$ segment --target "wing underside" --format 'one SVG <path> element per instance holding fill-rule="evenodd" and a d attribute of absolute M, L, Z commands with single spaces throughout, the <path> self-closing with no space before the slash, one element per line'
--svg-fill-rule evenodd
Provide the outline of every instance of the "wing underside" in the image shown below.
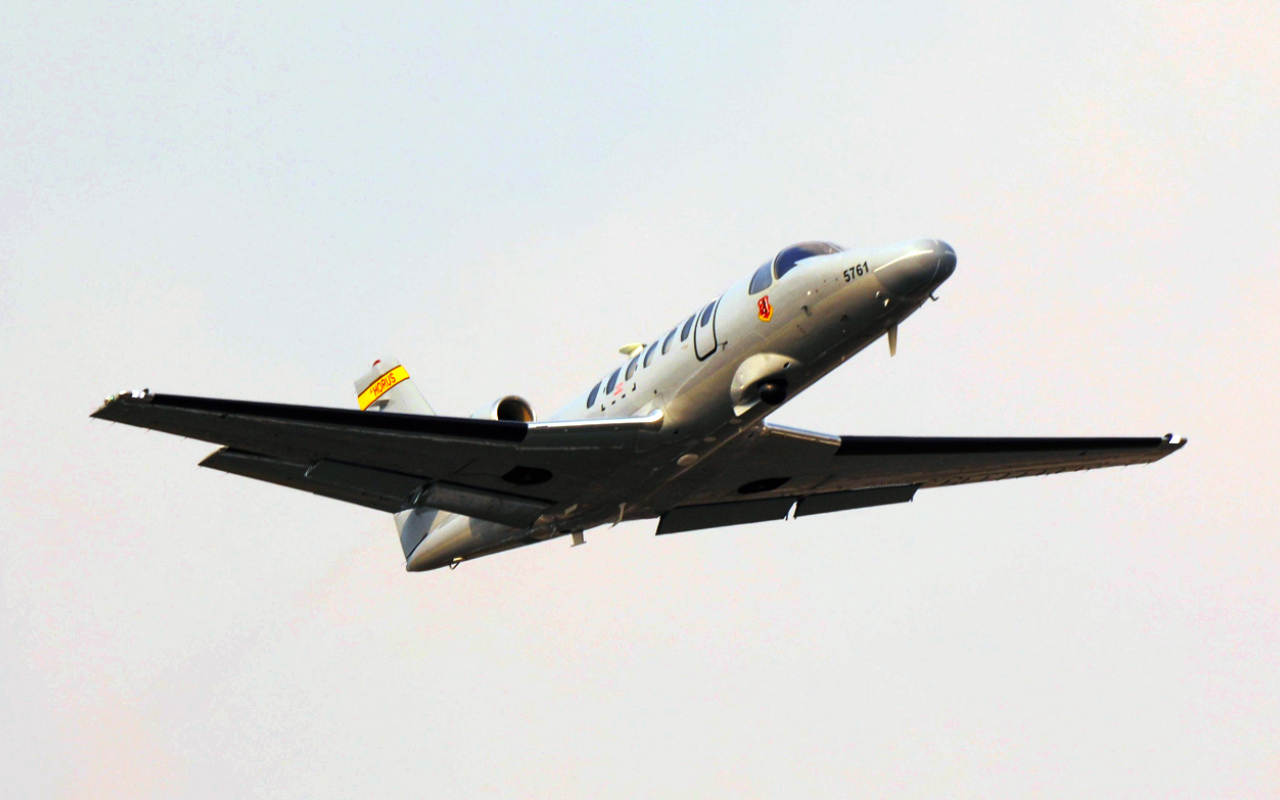
<path fill-rule="evenodd" d="M 661 411 L 644 418 L 582 422 L 528 423 L 388 413 L 144 393 L 112 398 L 92 416 L 225 445 L 202 462 L 203 466 L 389 512 L 424 505 L 525 529 L 581 498 L 608 489 L 609 477 L 636 458 L 636 435 L 661 427 Z M 644 515 L 661 516 L 659 534 L 783 518 L 794 509 L 797 516 L 911 501 L 918 489 L 1153 462 L 1178 450 L 1185 442 L 1171 436 L 1142 438 L 993 438 L 832 436 L 766 424 L 728 443 L 710 458 L 649 494 Z"/>
<path fill-rule="evenodd" d="M 529 423 L 389 413 L 144 393 L 112 397 L 93 417 L 225 445 L 201 463 L 207 467 L 393 513 L 416 503 L 517 527 L 529 527 L 558 504 L 580 496 L 629 457 L 636 433 L 661 424 L 661 415 L 612 421 Z"/>
<path fill-rule="evenodd" d="M 833 436 L 768 425 L 739 442 L 730 443 L 705 467 L 684 476 L 697 487 L 680 497 L 660 494 L 653 505 L 666 509 L 658 533 L 784 518 L 793 507 L 797 516 L 910 501 L 918 489 L 1155 462 L 1182 447 L 1185 442 L 1172 437 L 1072 438 L 895 437 Z"/>

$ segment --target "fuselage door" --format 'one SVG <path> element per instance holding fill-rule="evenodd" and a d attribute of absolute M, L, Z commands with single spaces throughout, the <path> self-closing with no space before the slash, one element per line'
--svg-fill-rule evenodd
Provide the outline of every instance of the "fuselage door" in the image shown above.
<path fill-rule="evenodd" d="M 694 336 L 694 348 L 697 359 L 701 361 L 711 356 L 716 350 L 718 346 L 716 331 L 716 320 L 719 305 L 722 295 L 702 310 L 695 321 Z"/>

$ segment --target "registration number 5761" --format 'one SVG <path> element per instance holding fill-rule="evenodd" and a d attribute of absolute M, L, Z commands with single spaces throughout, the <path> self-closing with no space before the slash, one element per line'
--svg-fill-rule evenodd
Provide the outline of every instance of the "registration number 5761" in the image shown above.
<path fill-rule="evenodd" d="M 867 262 L 863 262 L 847 269 L 843 270 L 843 275 L 845 282 L 851 282 L 856 278 L 870 273 L 871 271 Z"/>

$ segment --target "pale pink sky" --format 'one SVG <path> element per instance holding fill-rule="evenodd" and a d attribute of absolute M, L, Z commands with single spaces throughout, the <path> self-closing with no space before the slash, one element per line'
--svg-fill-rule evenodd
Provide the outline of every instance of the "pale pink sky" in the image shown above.
<path fill-rule="evenodd" d="M 1072 4 L 1056 8 L 744 4 L 725 14 L 673 4 L 610 9 L 545 3 L 327 8 L 230 4 L 133 8 L 6 3 L 0 18 L 0 360 L 8 369 L 8 424 L 0 430 L 0 773 L 12 797 L 1063 797 L 1272 797 L 1280 795 L 1280 399 L 1280 191 L 1280 13 L 1267 4 Z M 210 446 L 87 419 L 104 395 L 125 388 L 352 407 L 351 380 L 377 355 L 399 355 L 440 413 L 465 414 L 510 391 L 550 410 L 598 378 L 622 343 L 650 339 L 787 243 L 812 237 L 865 246 L 921 235 L 943 237 L 959 251 L 958 273 L 902 331 L 898 358 L 869 350 L 777 414 L 777 421 L 832 433 L 1188 435 L 1191 445 L 1160 465 L 923 492 L 913 505 L 655 539 L 650 521 L 589 533 L 587 548 L 559 541 L 425 575 L 407 575 L 389 516 L 195 468 Z"/>

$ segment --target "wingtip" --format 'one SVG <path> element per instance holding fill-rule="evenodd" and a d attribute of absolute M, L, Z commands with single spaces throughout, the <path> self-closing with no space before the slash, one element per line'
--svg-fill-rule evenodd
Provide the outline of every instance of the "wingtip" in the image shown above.
<path fill-rule="evenodd" d="M 155 396 L 148 387 L 141 390 L 124 390 L 118 393 L 109 395 L 105 397 L 102 404 L 91 414 L 91 418 L 105 418 L 105 412 L 114 407 L 129 400 L 135 400 L 149 403 Z"/>

